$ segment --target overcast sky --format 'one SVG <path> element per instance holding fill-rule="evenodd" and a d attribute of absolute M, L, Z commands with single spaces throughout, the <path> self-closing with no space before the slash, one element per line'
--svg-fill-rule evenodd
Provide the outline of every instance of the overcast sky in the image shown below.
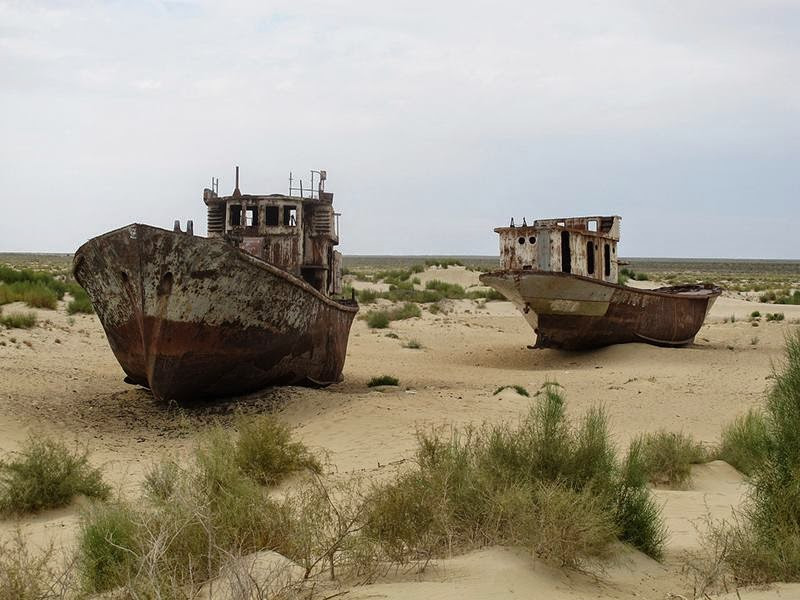
<path fill-rule="evenodd" d="M 221 194 L 232 192 L 234 165 L 240 164 L 243 193 L 284 192 L 290 170 L 307 179 L 308 169 L 326 169 L 341 219 L 342 252 L 353 254 L 497 254 L 494 227 L 515 219 L 615 213 L 623 216 L 621 255 L 635 256 L 800 258 L 800 0 L 643 0 L 588 2 L 380 0 L 211 2 L 0 2 L 0 251 L 71 251 L 90 237 L 134 221 L 169 227 L 175 218 L 192 218 L 204 234 L 203 188 L 218 175 Z"/>

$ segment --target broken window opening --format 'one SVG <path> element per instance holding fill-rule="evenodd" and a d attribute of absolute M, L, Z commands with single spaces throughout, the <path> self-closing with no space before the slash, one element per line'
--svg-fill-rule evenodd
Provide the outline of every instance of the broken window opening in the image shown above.
<path fill-rule="evenodd" d="M 594 244 L 590 240 L 587 244 L 587 272 L 589 275 L 593 275 L 595 271 L 595 265 Z"/>
<path fill-rule="evenodd" d="M 604 272 L 606 277 L 609 277 L 611 274 L 611 250 L 610 246 L 607 242 L 604 247 Z"/>
<path fill-rule="evenodd" d="M 246 208 L 245 225 L 248 227 L 258 227 L 258 208 L 256 207 Z"/>
<path fill-rule="evenodd" d="M 598 222 L 595 220 L 589 220 L 587 224 L 587 227 L 589 231 L 593 232 L 597 232 L 598 226 Z"/>
<path fill-rule="evenodd" d="M 242 208 L 241 205 L 230 205 L 230 226 L 237 226 L 241 225 L 241 212 Z"/>
<path fill-rule="evenodd" d="M 284 206 L 283 215 L 283 225 L 286 226 L 292 227 L 296 226 L 296 222 L 297 210 L 295 206 Z"/>
<path fill-rule="evenodd" d="M 265 224 L 268 226 L 277 226 L 279 223 L 279 206 L 265 206 Z"/>
<path fill-rule="evenodd" d="M 562 268 L 562 272 L 571 273 L 571 258 L 570 239 L 569 232 L 565 231 L 561 231 L 561 250 Z"/>

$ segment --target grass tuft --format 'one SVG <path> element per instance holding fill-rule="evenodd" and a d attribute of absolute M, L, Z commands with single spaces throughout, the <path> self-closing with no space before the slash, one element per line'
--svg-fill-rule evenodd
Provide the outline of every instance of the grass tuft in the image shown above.
<path fill-rule="evenodd" d="M 1 324 L 9 328 L 29 329 L 35 326 L 37 322 L 37 317 L 35 312 L 28 312 L 26 313 L 11 313 L 0 316 L 0 324 Z"/>
<path fill-rule="evenodd" d="M 382 375 L 371 378 L 367 385 L 368 387 L 387 386 L 399 386 L 399 379 L 395 377 L 387 375 Z"/>
<path fill-rule="evenodd" d="M 493 395 L 497 395 L 506 389 L 514 389 L 520 396 L 530 397 L 530 395 L 526 388 L 520 385 L 504 385 L 497 388 L 493 393 Z"/>
<path fill-rule="evenodd" d="M 0 514 L 22 514 L 68 505 L 77 495 L 103 499 L 109 496 L 110 488 L 103 480 L 99 470 L 89 465 L 87 451 L 72 451 L 62 442 L 46 438 L 37 438 L 31 437 L 24 443 L 17 456 L 9 460 L 0 461 Z"/>
<path fill-rule="evenodd" d="M 308 470 L 319 474 L 322 470 L 320 462 L 301 442 L 292 441 L 289 428 L 270 415 L 262 415 L 253 419 L 240 421 L 239 436 L 236 442 L 235 453 L 237 465 L 245 474 L 263 485 L 275 485 L 288 475 L 299 471 Z"/>
<path fill-rule="evenodd" d="M 689 482 L 691 475 L 691 465 L 709 461 L 708 453 L 704 447 L 685 434 L 661 430 L 655 433 L 649 433 L 642 436 L 641 441 L 642 460 L 649 480 L 654 484 L 672 487 L 683 487 Z"/>
<path fill-rule="evenodd" d="M 767 425 L 764 414 L 758 410 L 752 409 L 744 415 L 737 417 L 734 422 L 728 425 L 722 430 L 721 443 L 717 453 L 718 457 L 731 465 L 744 474 L 751 475 L 764 463 L 768 453 L 768 436 Z"/>

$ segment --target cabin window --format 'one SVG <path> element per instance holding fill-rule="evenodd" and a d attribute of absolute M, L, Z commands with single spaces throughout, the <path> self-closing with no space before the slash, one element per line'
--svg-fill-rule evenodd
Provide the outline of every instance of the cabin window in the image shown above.
<path fill-rule="evenodd" d="M 295 206 L 284 206 L 283 213 L 283 225 L 291 227 L 297 226 L 296 225 L 297 210 Z"/>
<path fill-rule="evenodd" d="M 518 242 L 521 246 L 522 245 L 525 243 L 525 238 L 526 237 L 522 236 L 518 238 Z"/>
<path fill-rule="evenodd" d="M 279 223 L 279 206 L 265 206 L 265 224 L 268 226 L 277 226 Z"/>
<path fill-rule="evenodd" d="M 237 226 L 241 225 L 241 213 L 242 209 L 241 205 L 230 205 L 230 226 Z"/>
<path fill-rule="evenodd" d="M 530 244 L 535 244 L 536 240 L 537 239 L 533 236 L 530 236 L 528 240 Z"/>
<path fill-rule="evenodd" d="M 607 242 L 604 247 L 604 272 L 606 277 L 609 277 L 611 274 L 611 250 L 610 246 Z"/>
<path fill-rule="evenodd" d="M 256 207 L 246 208 L 245 225 L 249 227 L 258 227 L 258 208 Z"/>
<path fill-rule="evenodd" d="M 587 224 L 587 227 L 589 231 L 593 232 L 597 232 L 598 221 L 594 220 L 589 220 Z"/>
<path fill-rule="evenodd" d="M 587 272 L 589 275 L 593 275 L 595 271 L 595 267 L 594 244 L 590 240 L 587 244 Z"/>
<path fill-rule="evenodd" d="M 562 268 L 562 272 L 571 273 L 571 253 L 569 232 L 565 231 L 561 231 L 561 250 Z"/>

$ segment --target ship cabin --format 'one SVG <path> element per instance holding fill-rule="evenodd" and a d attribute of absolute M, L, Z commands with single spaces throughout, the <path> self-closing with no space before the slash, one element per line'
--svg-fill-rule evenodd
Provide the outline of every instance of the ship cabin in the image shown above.
<path fill-rule="evenodd" d="M 229 196 L 218 196 L 218 182 L 212 181 L 212 189 L 205 188 L 203 198 L 208 210 L 208 236 L 223 238 L 226 242 L 299 277 L 323 294 L 332 295 L 341 293 L 341 254 L 333 248 L 339 244 L 338 223 L 339 214 L 333 211 L 333 193 L 325 191 L 326 171 L 311 171 L 311 186 L 304 187 L 301 179 L 299 187 L 294 188 L 291 174 L 288 194 L 251 195 L 241 193 L 239 187 L 239 172 L 237 166 L 235 191 Z"/>
<path fill-rule="evenodd" d="M 501 265 L 502 270 L 532 270 L 569 273 L 613 283 L 618 281 L 618 262 L 617 249 L 621 216 L 590 216 L 536 220 L 529 226 L 524 219 L 522 225 L 515 225 L 513 218 L 509 227 L 501 227 L 493 230 L 499 234 Z"/>

